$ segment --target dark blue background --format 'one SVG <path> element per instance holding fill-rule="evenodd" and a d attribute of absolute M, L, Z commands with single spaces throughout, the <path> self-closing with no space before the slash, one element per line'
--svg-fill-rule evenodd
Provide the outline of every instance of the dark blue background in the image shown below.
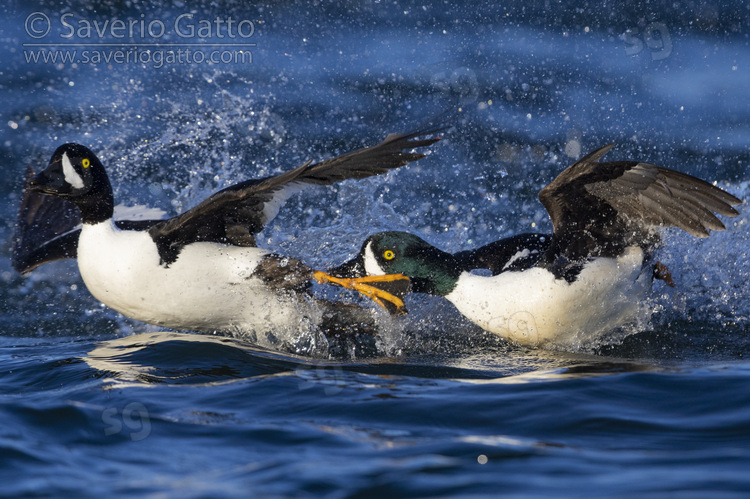
<path fill-rule="evenodd" d="M 535 351 L 509 345 L 476 329 L 441 300 L 410 296 L 410 317 L 384 327 L 375 358 L 332 359 L 322 338 L 285 336 L 283 353 L 260 349 L 241 339 L 164 332 L 122 317 L 101 305 L 87 293 L 73 261 L 48 265 L 23 278 L 8 263 L 24 168 L 42 169 L 58 144 L 82 142 L 97 152 L 109 169 L 118 199 L 127 204 L 146 203 L 176 214 L 222 186 L 379 142 L 387 133 L 407 130 L 457 104 L 461 110 L 451 130 L 428 158 L 384 177 L 349 183 L 293 198 L 259 238 L 263 245 L 325 268 L 352 256 L 368 233 L 384 229 L 408 229 L 449 250 L 463 249 L 525 230 L 550 231 L 546 213 L 536 199 L 537 191 L 578 156 L 611 141 L 618 144 L 607 158 L 643 160 L 698 175 L 747 200 L 750 133 L 748 10 L 744 3 L 638 2 L 626 7 L 596 2 L 525 2 L 517 6 L 365 1 L 351 3 L 277 2 L 261 5 L 225 4 L 146 6 L 110 1 L 100 5 L 14 2 L 2 8 L 0 86 L 0 211 L 0 306 L 3 310 L 0 343 L 0 474 L 5 495 L 163 494 L 170 497 L 327 495 L 337 497 L 513 495 L 586 497 L 742 494 L 749 489 L 750 444 L 749 287 L 747 214 L 726 221 L 728 230 L 701 241 L 671 231 L 658 258 L 669 266 L 679 286 L 672 290 L 657 282 L 651 300 L 652 320 L 613 338 L 560 351 Z M 161 20 L 169 30 L 162 38 L 124 42 L 161 44 L 251 42 L 252 64 L 50 64 L 26 62 L 32 43 L 121 43 L 113 38 L 63 39 L 60 17 L 69 11 L 74 21 Z M 171 29 L 174 19 L 189 11 L 198 19 L 252 19 L 256 30 L 248 40 L 179 38 Z M 33 11 L 50 18 L 50 34 L 34 40 L 23 25 Z"/>

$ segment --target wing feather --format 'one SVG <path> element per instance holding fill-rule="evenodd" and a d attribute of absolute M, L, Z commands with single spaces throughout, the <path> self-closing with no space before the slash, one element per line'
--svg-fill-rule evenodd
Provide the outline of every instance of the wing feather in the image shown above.
<path fill-rule="evenodd" d="M 438 141 L 438 137 L 422 138 L 445 130 L 446 126 L 433 120 L 415 130 L 402 134 L 392 134 L 379 144 L 317 163 L 308 162 L 293 170 L 274 176 L 261 179 L 253 179 L 230 186 L 214 194 L 193 208 L 182 214 L 153 226 L 149 231 L 159 247 L 162 262 L 168 264 L 173 263 L 184 245 L 197 241 L 209 241 L 244 246 L 255 246 L 254 237 L 276 213 L 281 203 L 295 191 L 306 186 L 331 184 L 348 179 L 360 179 L 384 173 L 424 157 L 423 153 L 410 152 L 415 148 L 426 147 Z"/>
<path fill-rule="evenodd" d="M 43 194 L 28 187 L 28 180 L 35 175 L 29 166 L 26 173 L 26 181 L 24 185 L 21 203 L 14 234 L 14 242 L 11 259 L 14 270 L 22 274 L 27 274 L 43 264 L 58 260 L 77 257 L 77 247 L 82 225 L 80 211 L 73 203 L 60 197 Z M 162 216 L 164 211 L 140 207 L 125 207 L 118 205 L 115 209 L 115 224 L 122 230 L 145 230 L 159 222 L 159 219 L 149 219 L 144 217 Z M 119 220 L 123 216 L 129 217 L 129 220 Z"/>
<path fill-rule="evenodd" d="M 58 196 L 50 196 L 31 190 L 28 186 L 28 181 L 35 175 L 29 166 L 26 171 L 23 192 L 14 234 L 14 242 L 11 259 L 14 269 L 20 273 L 28 273 L 44 263 L 76 256 L 78 235 L 81 222 L 80 212 L 74 204 Z"/>
<path fill-rule="evenodd" d="M 628 244 L 639 244 L 652 228 L 662 226 L 677 227 L 697 237 L 707 237 L 710 230 L 724 230 L 725 226 L 716 214 L 731 217 L 739 215 L 734 207 L 742 203 L 738 198 L 717 187 L 690 175 L 647 163 L 630 161 L 598 162 L 613 146 L 609 144 L 589 154 L 565 170 L 540 192 L 539 197 L 552 219 L 555 240 L 577 248 L 565 257 L 572 259 L 585 258 L 601 248 L 612 248 L 613 252 Z M 555 251 L 564 253 L 563 244 L 552 244 Z M 585 240 L 585 244 L 570 243 Z"/>

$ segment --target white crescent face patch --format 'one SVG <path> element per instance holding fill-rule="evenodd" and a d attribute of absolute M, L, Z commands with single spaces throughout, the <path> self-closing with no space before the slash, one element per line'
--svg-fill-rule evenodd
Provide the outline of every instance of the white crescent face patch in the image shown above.
<path fill-rule="evenodd" d="M 67 155 L 67 153 L 63 153 L 62 160 L 63 171 L 64 175 L 65 181 L 75 188 L 80 189 L 84 187 L 84 183 L 82 179 L 75 170 L 72 164 Z"/>
<path fill-rule="evenodd" d="M 364 264 L 365 270 L 368 275 L 385 275 L 386 273 L 380 266 L 376 258 L 372 249 L 372 242 L 369 242 L 365 249 L 364 256 Z"/>

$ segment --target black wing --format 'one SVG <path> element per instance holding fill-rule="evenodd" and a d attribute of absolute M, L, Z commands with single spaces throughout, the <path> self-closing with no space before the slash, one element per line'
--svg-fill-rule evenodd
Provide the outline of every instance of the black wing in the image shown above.
<path fill-rule="evenodd" d="M 28 166 L 14 237 L 14 243 L 12 253 L 12 266 L 18 272 L 24 274 L 29 273 L 41 265 L 61 259 L 76 258 L 78 241 L 81 228 L 81 218 L 79 210 L 73 203 L 58 196 L 47 195 L 28 188 L 28 180 L 34 176 L 32 169 Z M 116 225 L 123 230 L 145 230 L 161 220 L 116 220 Z"/>
<path fill-rule="evenodd" d="M 731 217 L 739 215 L 733 206 L 741 204 L 741 200 L 704 181 L 686 174 L 642 162 L 624 161 L 599 163 L 599 161 L 615 144 L 609 144 L 587 155 L 565 170 L 539 193 L 539 198 L 551 217 L 554 231 L 552 252 L 565 255 L 570 261 L 597 255 L 616 255 L 625 246 L 654 240 L 650 228 L 668 226 L 680 228 L 697 237 L 707 237 L 710 230 L 722 230 L 726 228 L 714 213 Z"/>
<path fill-rule="evenodd" d="M 255 235 L 263 229 L 264 225 L 276 215 L 280 205 L 290 195 L 303 187 L 311 185 L 326 185 L 347 179 L 359 179 L 383 173 L 424 157 L 423 153 L 407 152 L 411 149 L 428 146 L 438 141 L 437 137 L 418 139 L 444 130 L 443 126 L 429 124 L 406 134 L 390 135 L 378 145 L 353 152 L 314 164 L 309 162 L 294 170 L 271 177 L 250 180 L 230 186 L 214 194 L 193 208 L 178 216 L 155 225 L 148 231 L 159 247 L 162 263 L 173 264 L 184 245 L 197 241 L 208 241 L 243 246 L 255 246 Z"/>
<path fill-rule="evenodd" d="M 78 208 L 72 203 L 57 196 L 48 196 L 28 188 L 28 181 L 34 174 L 29 166 L 26 171 L 24 187 L 14 235 L 14 243 L 12 253 L 12 264 L 14 269 L 20 273 L 26 273 L 45 263 L 56 260 L 75 257 L 81 220 Z"/>

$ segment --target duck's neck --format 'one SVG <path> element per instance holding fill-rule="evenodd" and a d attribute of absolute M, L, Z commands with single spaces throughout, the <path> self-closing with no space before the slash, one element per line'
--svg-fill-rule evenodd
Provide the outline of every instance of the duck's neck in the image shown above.
<path fill-rule="evenodd" d="M 452 254 L 441 251 L 435 248 L 430 248 L 430 255 L 423 260 L 428 264 L 421 264 L 406 274 L 411 276 L 412 284 L 412 288 L 414 292 L 424 293 L 439 296 L 445 296 L 453 291 L 457 284 L 458 279 L 462 272 L 459 264 L 457 260 Z"/>
<path fill-rule="evenodd" d="M 114 214 L 114 200 L 111 186 L 108 184 L 101 186 L 94 192 L 89 195 L 75 199 L 74 202 L 81 212 L 82 222 L 91 225 L 103 222 L 112 218 Z"/>

